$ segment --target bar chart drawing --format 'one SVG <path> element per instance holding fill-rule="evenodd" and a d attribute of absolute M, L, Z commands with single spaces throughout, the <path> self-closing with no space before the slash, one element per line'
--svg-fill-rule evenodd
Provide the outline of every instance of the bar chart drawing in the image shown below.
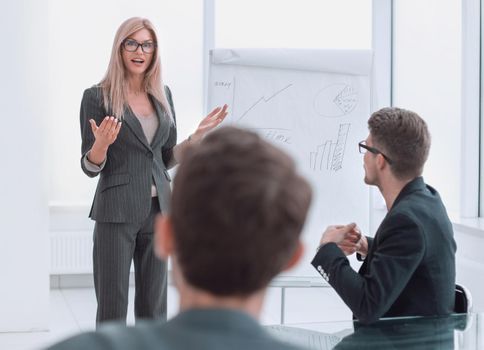
<path fill-rule="evenodd" d="M 310 153 L 310 169 L 314 171 L 325 171 L 336 172 L 342 169 L 345 152 L 346 143 L 350 127 L 349 122 L 344 124 L 340 124 L 336 141 L 332 140 L 324 140 L 321 144 L 316 147 L 316 151 Z"/>

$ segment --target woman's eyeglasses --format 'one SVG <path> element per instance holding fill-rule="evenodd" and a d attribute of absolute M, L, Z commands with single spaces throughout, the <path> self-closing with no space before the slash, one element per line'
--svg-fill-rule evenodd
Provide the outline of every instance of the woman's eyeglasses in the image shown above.
<path fill-rule="evenodd" d="M 125 50 L 129 52 L 136 52 L 139 46 L 142 50 L 145 54 L 149 54 L 153 53 L 156 47 L 156 43 L 152 41 L 147 41 L 140 43 L 133 39 L 127 39 L 123 41 L 122 45 Z"/>

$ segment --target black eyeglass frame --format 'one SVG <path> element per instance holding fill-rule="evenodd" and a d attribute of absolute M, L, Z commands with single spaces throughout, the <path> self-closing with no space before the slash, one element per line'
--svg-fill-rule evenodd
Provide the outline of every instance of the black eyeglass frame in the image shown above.
<path fill-rule="evenodd" d="M 366 145 L 366 141 L 362 141 L 358 143 L 360 153 L 363 154 L 366 152 L 361 150 L 363 149 L 362 148 L 374 154 L 381 154 L 386 161 L 390 164 L 394 163 L 393 162 L 390 158 L 376 148 Z"/>
<path fill-rule="evenodd" d="M 145 41 L 141 43 L 133 39 L 129 38 L 127 38 L 122 42 L 122 46 L 124 50 L 125 50 L 128 52 L 136 52 L 140 46 L 144 54 L 152 54 L 155 52 L 157 45 L 155 41 Z M 127 42 L 136 43 L 137 45 L 135 50 L 129 50 L 126 48 L 126 44 Z M 153 51 L 149 52 L 146 52 L 144 46 L 142 46 L 146 44 L 152 44 L 153 46 Z"/>

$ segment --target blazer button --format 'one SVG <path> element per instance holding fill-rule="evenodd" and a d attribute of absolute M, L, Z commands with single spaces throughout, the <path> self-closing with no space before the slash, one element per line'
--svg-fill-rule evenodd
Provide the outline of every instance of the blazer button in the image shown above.
<path fill-rule="evenodd" d="M 149 158 L 153 158 L 153 153 L 150 151 L 149 150 L 146 154 L 147 157 Z"/>

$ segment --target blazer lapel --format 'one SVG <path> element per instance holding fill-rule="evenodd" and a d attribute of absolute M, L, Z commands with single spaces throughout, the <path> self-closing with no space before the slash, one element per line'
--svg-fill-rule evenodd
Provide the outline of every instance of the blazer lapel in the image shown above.
<path fill-rule="evenodd" d="M 145 135 L 142 129 L 142 127 L 139 121 L 136 117 L 132 112 L 130 108 L 126 108 L 125 111 L 123 120 L 127 125 L 129 128 L 138 139 L 147 149 L 151 150 L 151 146 L 149 145 Z"/>

